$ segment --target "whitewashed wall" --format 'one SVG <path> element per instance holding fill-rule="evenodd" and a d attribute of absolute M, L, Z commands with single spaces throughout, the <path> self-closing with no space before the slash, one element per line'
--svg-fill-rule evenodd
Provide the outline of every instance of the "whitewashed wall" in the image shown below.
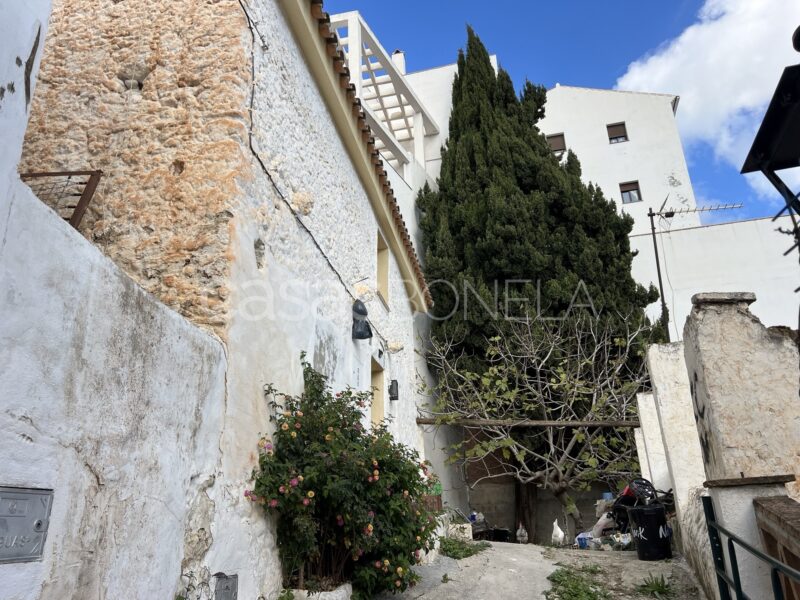
<path fill-rule="evenodd" d="M 800 280 L 800 269 L 796 252 L 783 256 L 791 244 L 789 236 L 778 232 L 779 228 L 790 229 L 790 217 L 783 217 L 774 222 L 768 218 L 667 231 L 665 224 L 657 236 L 665 295 L 670 314 L 670 333 L 672 341 L 682 340 L 684 323 L 691 310 L 691 296 L 697 293 L 746 291 L 756 293 L 757 301 L 751 306 L 751 310 L 766 326 L 783 325 L 797 328 L 797 308 L 798 298 L 794 291 Z M 633 259 L 632 272 L 635 279 L 646 286 L 651 283 L 657 286 L 657 279 L 651 234 L 631 235 L 631 248 L 639 254 Z M 651 318 L 660 315 L 660 301 L 647 308 Z"/>
<path fill-rule="evenodd" d="M 666 200 L 666 208 L 693 209 L 696 205 L 672 106 L 674 95 L 654 94 L 583 88 L 558 85 L 548 91 L 544 118 L 539 125 L 544 134 L 564 133 L 567 147 L 576 153 L 581 163 L 583 181 L 600 186 L 606 198 L 616 201 L 617 209 L 634 217 L 633 234 L 649 231 L 648 207 L 657 212 Z M 623 205 L 619 185 L 631 181 L 639 181 L 642 201 Z M 615 144 L 609 143 L 606 125 L 625 121 L 629 141 Z M 675 217 L 674 227 L 700 225 L 697 213 Z"/>
<path fill-rule="evenodd" d="M 269 596 L 279 591 L 280 575 L 273 529 L 260 508 L 253 506 L 242 496 L 256 462 L 256 443 L 262 432 L 271 432 L 262 386 L 270 382 L 283 391 L 295 393 L 302 391 L 301 351 L 312 365 L 326 375 L 334 388 L 370 389 L 372 357 L 384 366 L 386 417 L 391 419 L 389 428 L 397 440 L 425 452 L 416 420 L 417 410 L 414 314 L 395 257 L 389 260 L 389 296 L 385 304 L 376 294 L 378 226 L 366 193 L 277 1 L 261 0 L 249 3 L 250 18 L 257 24 L 253 126 L 254 153 L 245 148 L 252 177 L 239 182 L 245 191 L 234 210 L 230 288 L 232 309 L 226 345 L 230 368 L 227 375 L 228 397 L 222 441 L 224 483 L 208 490 L 215 507 L 210 519 L 222 535 L 216 535 L 206 555 L 197 557 L 193 568 L 239 574 L 239 597 Z M 355 297 L 365 301 L 374 336 L 371 340 L 352 340 L 352 306 Z M 399 382 L 399 402 L 389 402 L 388 385 L 393 378 Z M 267 49 L 260 46 L 259 34 L 270 41 Z M 264 173 L 256 154 L 270 174 Z M 249 32 L 244 34 L 250 49 Z"/>
<path fill-rule="evenodd" d="M 221 345 L 144 292 L 20 183 L 0 198 L 0 315 L 0 426 L 5 434 L 0 439 L 0 485 L 54 489 L 54 504 L 42 562 L 0 565 L 0 597 L 16 600 L 46 598 L 166 598 L 175 593 L 183 552 L 184 533 L 189 505 L 216 471 L 222 412 L 225 401 L 224 379 L 225 361 Z"/>
<path fill-rule="evenodd" d="M 28 114 L 46 36 L 51 6 L 51 0 L 28 0 L 24 2 L 3 2 L 0 6 L 0 83 L 0 152 L 0 185 L 6 186 L 16 182 L 15 171 L 21 155 L 23 139 L 28 119 Z"/>

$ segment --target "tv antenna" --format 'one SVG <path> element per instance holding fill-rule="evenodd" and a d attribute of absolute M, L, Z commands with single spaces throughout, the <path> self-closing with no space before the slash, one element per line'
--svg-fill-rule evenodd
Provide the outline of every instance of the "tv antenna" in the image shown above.
<path fill-rule="evenodd" d="M 648 210 L 648 216 L 650 220 L 651 228 L 651 232 L 653 243 L 659 288 L 662 310 L 662 315 L 667 315 L 667 309 L 663 286 L 655 227 L 654 217 L 672 218 L 677 215 L 695 213 L 701 213 L 724 210 L 731 210 L 741 208 L 744 204 L 720 204 L 701 207 L 691 208 L 672 209 L 664 210 L 670 194 L 668 194 L 658 211 L 654 212 L 651 207 Z M 666 333 L 668 342 L 670 340 L 669 327 L 667 322 Z"/>

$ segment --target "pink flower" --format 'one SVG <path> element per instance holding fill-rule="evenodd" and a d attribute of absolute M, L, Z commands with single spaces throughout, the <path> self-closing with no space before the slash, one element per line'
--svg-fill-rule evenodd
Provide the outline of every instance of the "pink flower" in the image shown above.
<path fill-rule="evenodd" d="M 368 513 L 368 517 L 373 518 L 375 515 L 376 514 L 372 511 L 369 511 Z"/>
<path fill-rule="evenodd" d="M 267 443 L 265 446 L 265 448 L 267 451 L 271 451 L 273 449 L 273 445 L 271 443 Z"/>
<path fill-rule="evenodd" d="M 377 560 L 379 561 L 375 561 L 375 567 L 379 569 L 383 566 L 382 565 L 381 561 Z"/>
<path fill-rule="evenodd" d="M 286 489 L 284 485 L 281 485 L 279 488 L 279 493 L 284 494 L 286 491 Z"/>
<path fill-rule="evenodd" d="M 296 422 L 295 424 L 295 428 L 299 430 L 301 428 L 301 424 L 300 422 Z"/>
<path fill-rule="evenodd" d="M 271 499 L 269 502 L 269 506 L 272 508 L 276 508 L 278 505 L 278 500 L 276 499 Z"/>
<path fill-rule="evenodd" d="M 244 493 L 244 497 L 249 498 L 251 497 L 252 492 L 249 490 L 245 490 Z"/>
<path fill-rule="evenodd" d="M 344 521 L 341 515 L 337 515 L 336 519 L 337 523 L 337 525 L 341 527 L 344 526 Z"/>
<path fill-rule="evenodd" d="M 306 498 L 304 498 L 302 502 L 304 506 L 308 506 L 311 502 L 310 499 Z"/>
<path fill-rule="evenodd" d="M 291 487 L 296 487 L 298 484 L 299 483 L 297 478 L 292 478 L 289 483 Z"/>
<path fill-rule="evenodd" d="M 374 478 L 370 475 L 368 478 L 368 482 L 372 483 Z"/>

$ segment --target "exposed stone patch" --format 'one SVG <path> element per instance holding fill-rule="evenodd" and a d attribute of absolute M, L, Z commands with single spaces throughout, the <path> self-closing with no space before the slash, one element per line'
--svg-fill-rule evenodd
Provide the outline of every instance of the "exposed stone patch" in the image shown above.
<path fill-rule="evenodd" d="M 296 211 L 303 215 L 309 215 L 313 209 L 314 203 L 313 197 L 307 192 L 299 191 L 301 192 L 294 192 L 291 196 L 291 205 Z"/>
<path fill-rule="evenodd" d="M 206 554 L 211 546 L 212 540 L 211 527 L 215 505 L 206 491 L 214 484 L 215 479 L 212 475 L 201 486 L 191 506 L 187 521 L 186 530 L 184 536 L 184 555 L 181 565 L 183 573 L 195 567 L 199 569 Z"/>
<path fill-rule="evenodd" d="M 228 307 L 224 287 L 229 269 L 230 225 L 241 179 L 250 178 L 250 168 L 244 152 L 247 136 L 247 95 L 250 85 L 249 48 L 244 48 L 244 17 L 236 2 L 213 2 L 142 0 L 132 3 L 99 3 L 88 0 L 56 0 L 23 150 L 22 171 L 102 169 L 104 174 L 80 230 L 149 292 L 196 323 L 212 329 L 223 337 Z"/>

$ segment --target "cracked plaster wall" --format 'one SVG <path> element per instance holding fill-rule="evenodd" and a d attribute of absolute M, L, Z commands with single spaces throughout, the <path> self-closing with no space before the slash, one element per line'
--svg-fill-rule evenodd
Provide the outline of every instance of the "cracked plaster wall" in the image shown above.
<path fill-rule="evenodd" d="M 1 598 L 16 599 L 166 598 L 177 589 L 188 508 L 217 467 L 224 394 L 225 357 L 220 344 L 145 293 L 21 184 L 1 199 L 0 296 L 0 426 L 5 434 L 0 439 L 0 484 L 54 489 L 54 502 L 42 562 L 0 565 Z"/>
<path fill-rule="evenodd" d="M 212 330 L 223 341 L 227 362 L 224 403 L 218 403 L 220 443 L 202 451 L 219 451 L 217 467 L 198 478 L 181 514 L 187 528 L 169 532 L 169 544 L 180 539 L 179 563 L 160 584 L 169 590 L 182 570 L 181 590 L 193 600 L 212 597 L 214 572 L 238 574 L 240 598 L 271 597 L 281 586 L 272 523 L 243 496 L 256 462 L 256 442 L 270 427 L 261 388 L 268 382 L 287 392 L 301 391 L 300 352 L 305 351 L 312 364 L 330 377 L 333 387 L 369 388 L 371 357 L 384 366 L 386 383 L 398 379 L 400 402 L 385 402 L 391 430 L 401 442 L 422 448 L 421 432 L 416 425 L 416 371 L 427 367 L 414 356 L 418 341 L 412 311 L 395 257 L 391 257 L 388 302 L 375 296 L 377 225 L 366 194 L 279 7 L 275 0 L 254 0 L 244 3 L 255 27 L 255 45 L 241 3 L 137 0 L 114 3 L 85 0 L 57 0 L 23 157 L 24 169 L 100 168 L 106 173 L 80 232 L 145 289 L 195 323 Z M 375 337 L 370 341 L 351 340 L 353 297 L 366 301 Z M 112 514 L 107 528 L 118 531 L 122 524 Z M 104 597 L 102 585 L 86 598 Z M 251 124 L 255 154 L 248 144 Z M 94 524 L 86 532 L 96 536 Z"/>

